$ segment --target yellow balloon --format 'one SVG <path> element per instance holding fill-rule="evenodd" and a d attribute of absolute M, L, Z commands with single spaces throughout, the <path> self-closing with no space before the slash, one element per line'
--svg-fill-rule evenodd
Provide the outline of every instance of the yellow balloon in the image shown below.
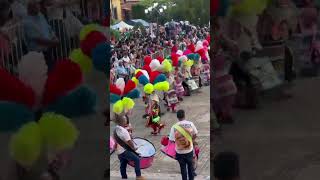
<path fill-rule="evenodd" d="M 124 108 L 124 106 L 122 100 L 118 100 L 113 106 L 113 112 L 116 112 L 114 113 L 119 114 L 123 112 Z"/>
<path fill-rule="evenodd" d="M 136 84 L 136 87 L 139 83 L 138 79 L 136 77 L 132 77 L 132 81 Z"/>
<path fill-rule="evenodd" d="M 170 62 L 166 59 L 162 62 L 163 68 L 163 72 L 171 72 L 172 70 L 172 66 Z"/>
<path fill-rule="evenodd" d="M 164 82 L 160 82 L 154 85 L 154 89 L 158 90 L 159 91 L 168 91 L 169 90 L 169 86 L 170 86 L 168 81 L 162 81 Z"/>
<path fill-rule="evenodd" d="M 150 83 L 149 83 L 145 85 L 144 88 L 144 92 L 148 94 L 152 94 L 154 90 L 154 86 Z"/>
<path fill-rule="evenodd" d="M 39 126 L 36 122 L 31 122 L 22 126 L 17 133 L 12 136 L 10 140 L 9 147 L 10 154 L 14 160 L 24 167 L 31 167 L 39 158 L 41 154 L 42 147 L 42 143 L 41 132 Z"/>
<path fill-rule="evenodd" d="M 86 25 L 81 29 L 80 34 L 80 39 L 81 41 L 85 39 L 88 34 L 93 31 L 101 31 L 101 26 L 97 24 L 90 24 Z"/>
<path fill-rule="evenodd" d="M 123 105 L 125 110 L 129 110 L 133 108 L 135 104 L 133 100 L 130 98 L 124 97 L 122 100 Z"/>
<path fill-rule="evenodd" d="M 82 71 L 82 72 L 86 73 L 86 74 L 91 72 L 93 68 L 93 66 L 91 58 L 84 54 L 81 49 L 74 49 L 70 54 L 69 58 L 74 62 L 78 64 L 80 67 Z"/>
<path fill-rule="evenodd" d="M 72 148 L 78 138 L 79 134 L 79 132 L 70 119 L 62 115 L 57 114 L 48 112 L 50 113 L 48 113 L 43 114 L 39 121 L 39 127 L 40 125 L 42 135 L 47 148 L 50 150 L 58 151 Z"/>
<path fill-rule="evenodd" d="M 140 69 L 136 69 L 135 71 L 135 75 L 140 71 L 142 70 Z"/>

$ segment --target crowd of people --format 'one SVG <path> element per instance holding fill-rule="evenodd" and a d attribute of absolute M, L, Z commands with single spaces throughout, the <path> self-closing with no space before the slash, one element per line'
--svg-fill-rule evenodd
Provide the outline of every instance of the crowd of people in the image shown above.
<path fill-rule="evenodd" d="M 182 28 L 185 26 L 179 26 L 177 25 L 176 29 L 175 36 L 172 36 L 173 33 L 169 31 L 166 27 L 160 26 L 155 30 L 156 32 L 151 31 L 151 28 L 141 29 L 143 28 L 128 30 L 122 33 L 122 38 L 118 41 L 112 41 L 113 50 L 112 52 L 111 65 L 112 63 L 110 78 L 111 76 L 110 82 L 114 82 L 119 76 L 124 77 L 132 77 L 135 70 L 143 67 L 143 61 L 145 56 L 150 55 L 157 55 L 152 57 L 154 59 L 158 57 L 158 56 L 162 56 L 164 58 L 170 54 L 171 50 L 176 51 L 179 49 L 183 51 L 187 48 L 187 45 L 194 44 L 200 40 L 205 39 L 209 34 L 208 27 Z"/>
<path fill-rule="evenodd" d="M 205 85 L 210 85 L 210 59 L 208 54 L 208 49 L 204 50 L 201 59 L 187 68 L 183 63 L 187 62 L 187 54 L 196 54 L 200 47 L 208 47 L 210 39 L 209 31 L 208 27 L 203 27 L 187 26 L 177 22 L 172 29 L 167 26 L 161 26 L 149 28 L 135 28 L 131 30 L 127 30 L 123 32 L 120 40 L 112 42 L 113 49 L 111 61 L 112 67 L 110 73 L 110 84 L 116 86 L 123 78 L 126 83 L 131 79 L 136 78 L 137 72 L 141 74 L 141 69 L 147 70 L 146 65 L 151 67 L 150 61 L 157 60 L 162 63 L 166 59 L 171 59 L 172 71 L 162 72 L 166 77 L 166 81 L 169 83 L 168 90 L 163 92 L 163 101 L 161 101 L 161 93 L 154 91 L 148 94 L 145 89 L 142 99 L 146 105 L 144 118 L 147 120 L 145 126 L 152 129 L 151 135 L 158 135 L 166 125 L 161 119 L 163 112 L 160 103 L 164 102 L 168 111 L 172 110 L 177 116 L 178 122 L 171 127 L 169 137 L 164 136 L 161 142 L 164 147 L 168 147 L 169 142 L 173 143 L 175 148 L 175 159 L 179 162 L 182 178 L 184 180 L 193 180 L 197 175 L 195 171 L 195 160 L 198 156 L 199 152 L 199 148 L 195 140 L 198 133 L 196 126 L 187 119 L 184 109 L 177 110 L 176 106 L 177 102 L 183 101 L 184 96 L 192 96 L 191 88 L 187 81 L 195 78 L 197 82 L 196 86 L 200 88 Z M 135 161 L 134 166 L 137 179 L 145 179 L 141 173 L 140 160 L 139 155 L 135 152 L 139 149 L 132 139 L 132 130 L 134 127 L 128 122 L 133 110 L 119 114 L 115 113 L 115 117 L 113 120 L 116 124 L 115 130 L 113 136 L 116 143 L 115 148 L 120 161 L 120 174 L 123 179 L 127 178 L 126 168 L 129 161 Z M 185 56 L 185 62 L 181 61 L 181 65 L 178 64 L 174 65 L 173 56 L 181 57 Z M 176 102 L 169 100 L 170 92 L 175 94 Z M 205 74 L 205 78 L 200 76 L 200 74 Z M 150 77 L 152 73 L 146 71 Z M 142 84 L 144 88 L 147 86 Z"/>
<path fill-rule="evenodd" d="M 79 0 L 70 0 L 66 1 L 52 0 L 1 0 L 0 5 L 1 10 L 0 19 L 0 62 L 1 66 L 13 71 L 21 57 L 28 52 L 32 51 L 43 52 L 50 68 L 56 59 L 67 57 L 71 50 L 79 46 L 79 40 L 78 35 L 84 24 L 95 22 L 101 22 L 103 17 L 102 5 L 102 1 L 98 0 L 93 1 Z"/>

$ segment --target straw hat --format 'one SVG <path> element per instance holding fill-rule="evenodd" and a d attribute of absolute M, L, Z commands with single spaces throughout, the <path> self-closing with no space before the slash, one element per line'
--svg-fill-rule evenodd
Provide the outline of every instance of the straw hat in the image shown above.
<path fill-rule="evenodd" d="M 159 104 L 159 96 L 158 98 L 157 94 L 153 94 L 151 97 L 151 100 L 154 101 L 158 102 Z"/>

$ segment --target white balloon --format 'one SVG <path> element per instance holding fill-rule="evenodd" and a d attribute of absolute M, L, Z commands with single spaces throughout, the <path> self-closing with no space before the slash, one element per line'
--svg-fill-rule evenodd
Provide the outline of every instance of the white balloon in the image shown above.
<path fill-rule="evenodd" d="M 142 73 L 146 76 L 149 81 L 150 79 L 148 72 L 145 70 L 141 70 Z"/>
<path fill-rule="evenodd" d="M 161 65 L 159 61 L 160 60 L 154 59 L 153 59 L 150 64 L 151 65 L 149 65 L 152 71 L 159 70 L 160 67 L 161 69 Z"/>
<path fill-rule="evenodd" d="M 44 56 L 42 53 L 34 52 L 29 52 L 29 53 L 23 56 L 18 64 L 18 67 L 19 79 L 27 85 L 31 87 L 35 93 L 35 94 L 37 96 L 37 100 L 39 103 L 42 97 L 45 85 L 47 78 L 47 70 L 48 70 Z"/>
<path fill-rule="evenodd" d="M 184 56 L 179 57 L 179 61 L 180 61 L 184 62 L 188 60 L 187 56 L 183 55 Z"/>
<path fill-rule="evenodd" d="M 201 44 L 197 44 L 195 50 L 195 52 L 200 51 L 198 50 L 203 49 L 203 45 Z"/>
<path fill-rule="evenodd" d="M 115 81 L 117 82 L 115 83 L 117 88 L 121 90 L 122 94 L 124 92 L 125 84 L 125 82 L 123 78 L 119 78 Z"/>
<path fill-rule="evenodd" d="M 183 51 L 179 50 L 175 53 L 181 56 L 182 54 L 183 56 Z"/>

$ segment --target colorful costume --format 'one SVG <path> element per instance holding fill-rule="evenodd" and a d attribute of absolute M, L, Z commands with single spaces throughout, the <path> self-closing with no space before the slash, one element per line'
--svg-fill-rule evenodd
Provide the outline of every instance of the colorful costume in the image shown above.
<path fill-rule="evenodd" d="M 152 98 L 152 102 L 150 109 L 151 111 L 148 113 L 146 126 L 149 127 L 151 127 L 153 130 L 154 131 L 150 133 L 154 135 L 159 134 L 160 132 L 164 126 L 165 125 L 161 123 L 160 112 L 159 97 L 155 94 L 153 94 L 151 98 Z"/>
<path fill-rule="evenodd" d="M 227 122 L 232 121 L 232 108 L 234 103 L 234 99 L 237 92 L 237 89 L 232 77 L 228 72 L 225 67 L 225 64 L 223 55 L 218 55 L 218 56 L 214 58 L 214 70 L 215 68 L 213 83 L 214 83 L 213 90 L 213 99 L 214 99 L 213 103 L 214 111 L 216 112 L 218 119 L 219 122 L 223 123 Z"/>

